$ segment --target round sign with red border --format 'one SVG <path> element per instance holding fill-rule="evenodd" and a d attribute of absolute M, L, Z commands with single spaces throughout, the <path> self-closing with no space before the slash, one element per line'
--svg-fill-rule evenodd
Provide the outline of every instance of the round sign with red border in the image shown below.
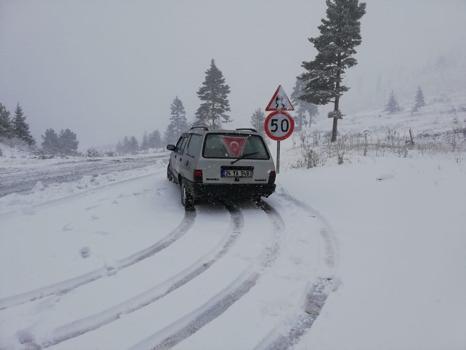
<path fill-rule="evenodd" d="M 290 136 L 293 132 L 294 128 L 294 119 L 287 112 L 278 110 L 273 112 L 268 115 L 264 122 L 264 130 L 268 137 L 274 140 L 279 141 L 284 140 Z"/>

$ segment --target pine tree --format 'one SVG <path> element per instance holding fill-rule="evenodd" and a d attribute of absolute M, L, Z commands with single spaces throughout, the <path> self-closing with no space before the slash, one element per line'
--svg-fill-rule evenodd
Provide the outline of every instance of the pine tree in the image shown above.
<path fill-rule="evenodd" d="M 222 72 L 217 68 L 213 59 L 212 58 L 210 68 L 204 73 L 206 74 L 205 79 L 197 93 L 198 97 L 202 102 L 195 115 L 196 117 L 196 123 L 206 125 L 215 129 L 217 129 L 221 127 L 222 122 L 230 122 L 230 116 L 226 113 L 230 111 L 228 96 L 230 92 L 230 87 L 225 82 Z"/>
<path fill-rule="evenodd" d="M 401 111 L 401 109 L 396 99 L 395 95 L 393 91 L 392 90 L 387 103 L 384 111 L 388 112 L 390 114 L 396 113 L 400 111 Z"/>
<path fill-rule="evenodd" d="M 148 139 L 148 143 L 150 148 L 158 148 L 162 147 L 162 141 L 160 133 L 158 130 L 154 130 L 149 136 Z"/>
<path fill-rule="evenodd" d="M 135 136 L 131 136 L 133 137 L 130 137 L 129 142 L 130 148 L 130 152 L 134 154 L 139 150 L 139 147 L 138 142 Z"/>
<path fill-rule="evenodd" d="M 424 94 L 420 86 L 417 89 L 415 100 L 415 103 L 412 111 L 415 112 L 416 112 L 421 108 L 425 106 Z"/>
<path fill-rule="evenodd" d="M 13 129 L 12 124 L 10 118 L 10 113 L 2 103 L 0 103 L 0 138 L 11 138 L 13 135 Z"/>
<path fill-rule="evenodd" d="M 176 96 L 170 107 L 170 120 L 169 124 L 165 133 L 165 140 L 167 144 L 171 144 L 175 143 L 181 134 L 188 129 L 187 119 L 186 118 L 186 113 L 182 101 Z"/>
<path fill-rule="evenodd" d="M 126 154 L 130 152 L 130 142 L 128 137 L 126 136 L 125 136 L 122 141 L 118 142 L 116 150 L 119 154 Z"/>
<path fill-rule="evenodd" d="M 253 115 L 251 117 L 251 124 L 253 128 L 257 130 L 259 134 L 264 135 L 264 127 L 265 115 L 263 111 L 259 108 L 253 113 Z"/>
<path fill-rule="evenodd" d="M 141 144 L 141 150 L 146 150 L 150 148 L 149 144 L 148 137 L 147 133 L 144 133 Z"/>
<path fill-rule="evenodd" d="M 58 154 L 60 151 L 60 145 L 59 138 L 57 134 L 54 129 L 48 128 L 45 132 L 43 136 L 42 134 L 42 140 L 43 140 L 41 145 L 42 149 L 45 153 L 52 154 Z"/>
<path fill-rule="evenodd" d="M 299 77 L 304 81 L 305 87 L 301 99 L 307 102 L 322 105 L 333 102 L 334 106 L 333 111 L 329 113 L 329 118 L 333 118 L 333 124 L 331 141 L 335 143 L 337 136 L 337 124 L 342 115 L 339 104 L 341 95 L 348 90 L 347 86 L 342 85 L 343 75 L 347 69 L 357 64 L 357 60 L 353 57 L 356 52 L 355 47 L 361 44 L 360 25 L 360 20 L 365 13 L 366 4 L 355 0 L 327 0 L 326 18 L 321 20 L 322 24 L 318 27 L 320 31 L 320 36 L 309 39 L 318 52 L 314 60 L 309 62 L 303 62 L 302 66 L 307 71 Z"/>
<path fill-rule="evenodd" d="M 126 135 L 123 140 L 123 154 L 126 154 L 131 152 L 131 147 L 129 138 Z"/>
<path fill-rule="evenodd" d="M 291 95 L 291 98 L 295 108 L 296 112 L 296 116 L 295 118 L 301 126 L 310 127 L 314 121 L 314 117 L 318 114 L 318 108 L 315 104 L 307 102 L 300 97 L 303 96 L 304 90 L 304 81 L 298 77 L 296 80 L 295 86 Z"/>
<path fill-rule="evenodd" d="M 116 153 L 121 154 L 123 153 L 123 145 L 122 141 L 118 141 L 118 142 L 115 148 Z"/>
<path fill-rule="evenodd" d="M 77 139 L 77 135 L 69 129 L 64 129 L 66 130 L 61 130 L 59 136 L 58 135 L 58 140 L 60 147 L 60 153 L 67 155 L 72 155 L 77 153 L 78 145 L 79 143 Z"/>
<path fill-rule="evenodd" d="M 21 107 L 18 102 L 15 112 L 15 116 L 12 123 L 14 135 L 18 138 L 25 142 L 30 146 L 34 145 L 35 141 L 30 133 L 29 126 L 26 122 L 26 118 Z"/>

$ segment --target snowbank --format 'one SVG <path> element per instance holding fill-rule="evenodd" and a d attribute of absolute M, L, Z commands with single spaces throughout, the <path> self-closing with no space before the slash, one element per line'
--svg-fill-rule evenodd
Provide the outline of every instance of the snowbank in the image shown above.
<path fill-rule="evenodd" d="M 449 155 L 411 159 L 393 157 L 375 158 L 361 158 L 350 164 L 317 168 L 310 170 L 292 170 L 281 175 L 278 180 L 286 191 L 317 208 L 332 224 L 338 235 L 341 258 L 338 274 L 343 282 L 336 293 L 331 294 L 321 314 L 310 331 L 296 349 L 464 349 L 466 342 L 465 328 L 466 322 L 466 254 L 466 182 L 466 164 Z"/>
<path fill-rule="evenodd" d="M 0 198 L 0 215 L 20 211 L 24 213 L 32 213 L 35 207 L 42 204 L 47 204 L 73 196 L 89 192 L 89 191 L 106 187 L 114 183 L 119 183 L 151 174 L 157 171 L 161 171 L 159 163 L 154 165 L 127 171 L 114 172 L 102 175 L 84 176 L 79 180 L 70 182 L 60 183 L 53 183 L 45 185 L 39 180 L 35 185 L 32 190 L 26 193 L 13 193 Z"/>

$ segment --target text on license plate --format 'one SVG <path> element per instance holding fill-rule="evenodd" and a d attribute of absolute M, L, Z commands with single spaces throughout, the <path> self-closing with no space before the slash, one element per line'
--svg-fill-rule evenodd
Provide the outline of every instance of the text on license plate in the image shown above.
<path fill-rule="evenodd" d="M 221 176 L 224 177 L 252 177 L 253 173 L 251 170 L 227 170 L 225 169 L 221 171 Z"/>

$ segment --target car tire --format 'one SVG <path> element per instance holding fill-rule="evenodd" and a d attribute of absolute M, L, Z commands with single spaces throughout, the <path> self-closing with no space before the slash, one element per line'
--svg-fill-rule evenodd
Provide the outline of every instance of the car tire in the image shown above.
<path fill-rule="evenodd" d="M 194 197 L 189 189 L 186 185 L 186 181 L 185 180 L 181 180 L 180 190 L 181 194 L 181 203 L 187 211 L 188 210 L 194 210 Z"/>
<path fill-rule="evenodd" d="M 170 166 L 168 164 L 167 169 L 167 179 L 171 182 L 173 182 L 173 177 L 170 170 Z"/>

